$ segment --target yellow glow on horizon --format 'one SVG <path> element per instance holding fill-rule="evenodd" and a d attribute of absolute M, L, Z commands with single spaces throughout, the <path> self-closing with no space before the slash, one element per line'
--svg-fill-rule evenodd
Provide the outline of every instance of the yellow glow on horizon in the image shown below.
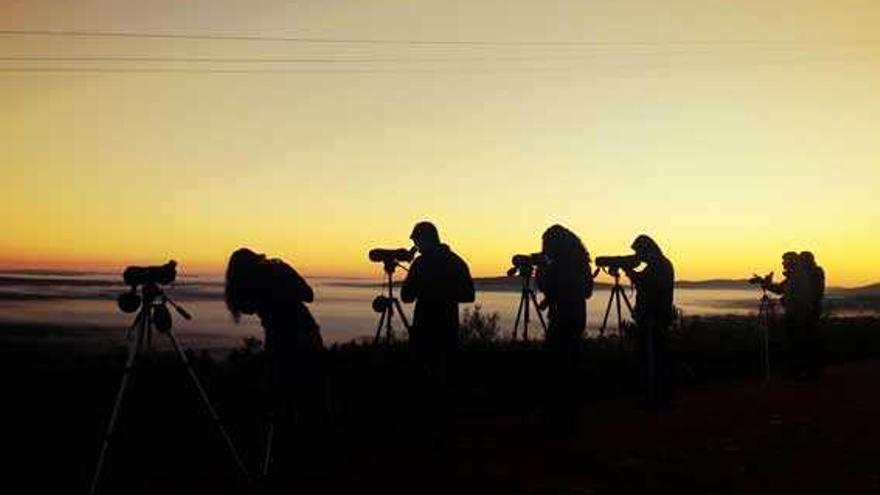
<path fill-rule="evenodd" d="M 594 54 L 549 71 L 244 74 L 164 73 L 0 73 L 0 159 L 4 180 L 0 206 L 0 266 L 112 267 L 177 259 L 188 272 L 222 272 L 229 252 L 242 245 L 289 260 L 307 275 L 377 276 L 380 268 L 365 259 L 368 248 L 406 246 L 412 224 L 425 218 L 436 222 L 444 239 L 467 260 L 476 276 L 501 275 L 513 253 L 539 249 L 541 232 L 556 221 L 578 232 L 593 255 L 625 253 L 636 234 L 651 233 L 674 261 L 678 279 L 738 278 L 779 268 L 779 256 L 786 250 L 813 250 L 833 285 L 859 285 L 880 281 L 880 204 L 876 192 L 880 179 L 880 38 L 880 3 L 866 0 L 836 3 L 757 1 L 720 5 L 691 0 L 671 1 L 661 10 L 650 1 L 558 2 L 552 10 L 525 2 L 482 2 L 450 8 L 447 2 L 374 2 L 369 5 L 304 5 L 281 2 L 195 2 L 186 14 L 169 2 L 143 3 L 94 0 L 80 6 L 23 2 L 0 7 L 0 29 L 75 29 L 103 31 L 254 33 L 340 38 L 539 40 L 719 40 L 730 44 L 595 48 Z M 174 40 L 73 40 L 0 36 L 0 56 L 82 54 L 172 56 L 327 57 L 331 49 L 245 43 Z M 460 56 L 454 51 L 420 52 L 378 52 L 373 57 Z M 801 40 L 801 46 L 750 45 L 736 40 Z M 471 49 L 477 58 L 495 53 Z M 558 49 L 547 56 L 569 56 Z"/>

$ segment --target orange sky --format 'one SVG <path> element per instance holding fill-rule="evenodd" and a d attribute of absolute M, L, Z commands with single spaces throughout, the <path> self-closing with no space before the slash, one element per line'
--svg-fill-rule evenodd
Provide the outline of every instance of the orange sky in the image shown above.
<path fill-rule="evenodd" d="M 537 249 L 542 229 L 558 221 L 579 233 L 593 254 L 623 253 L 637 233 L 651 233 L 675 261 L 679 278 L 740 277 L 777 268 L 780 253 L 811 248 L 835 285 L 857 285 L 880 280 L 877 186 L 880 182 L 880 36 L 880 4 L 872 1 L 807 2 L 774 0 L 737 2 L 669 1 L 660 9 L 651 1 L 519 2 L 380 1 L 349 3 L 229 2 L 103 1 L 69 3 L 25 1 L 0 6 L 0 30 L 45 30 L 232 35 L 336 40 L 335 44 L 276 41 L 0 35 L 0 166 L 5 180 L 0 205 L 0 266 L 107 267 L 177 259 L 184 270 L 219 272 L 232 249 L 244 245 L 290 260 L 308 274 L 372 276 L 380 270 L 365 259 L 369 247 L 405 245 L 413 222 L 431 218 L 479 276 L 502 274 L 512 253 Z M 363 43 L 375 39 L 493 42 L 462 44 Z"/>

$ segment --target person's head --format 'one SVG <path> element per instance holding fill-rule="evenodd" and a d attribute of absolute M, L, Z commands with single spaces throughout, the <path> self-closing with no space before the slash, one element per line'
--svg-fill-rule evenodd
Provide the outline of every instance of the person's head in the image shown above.
<path fill-rule="evenodd" d="M 793 251 L 787 251 L 782 256 L 782 265 L 785 272 L 789 272 L 793 270 L 797 265 L 799 260 L 799 254 Z"/>
<path fill-rule="evenodd" d="M 259 265 L 266 260 L 266 256 L 246 248 L 241 248 L 232 253 L 229 260 L 226 273 L 225 294 L 226 305 L 234 320 L 238 321 L 242 313 L 251 314 L 256 310 L 256 297 L 255 290 L 257 286 L 255 274 Z"/>
<path fill-rule="evenodd" d="M 413 229 L 410 238 L 418 249 L 423 253 L 432 250 L 439 246 L 441 242 L 437 228 L 433 223 L 427 221 L 423 221 L 416 224 Z"/>
<path fill-rule="evenodd" d="M 570 230 L 560 224 L 555 224 L 545 230 L 542 236 L 542 252 L 555 261 L 568 260 L 575 262 L 589 262 L 589 256 L 584 246 L 579 237 Z"/>
<path fill-rule="evenodd" d="M 798 256 L 801 263 L 805 266 L 812 267 L 816 266 L 815 258 L 812 252 L 808 251 L 801 251 Z"/>
<path fill-rule="evenodd" d="M 663 255 L 659 246 L 652 238 L 644 234 L 640 234 L 632 243 L 631 248 L 635 253 L 637 258 L 642 261 L 644 261 L 660 257 Z"/>

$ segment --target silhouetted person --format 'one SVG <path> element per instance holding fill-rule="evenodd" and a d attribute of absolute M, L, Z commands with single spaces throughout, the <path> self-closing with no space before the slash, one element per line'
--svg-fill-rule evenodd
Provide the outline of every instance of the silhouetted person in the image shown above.
<path fill-rule="evenodd" d="M 767 289 L 782 296 L 781 303 L 784 310 L 784 325 L 788 347 L 789 360 L 787 373 L 792 377 L 799 379 L 808 378 L 811 374 L 812 349 L 816 343 L 814 337 L 816 325 L 811 322 L 821 314 L 821 306 L 816 306 L 817 298 L 816 280 L 819 272 L 810 269 L 799 254 L 792 252 L 785 252 L 782 257 L 784 279 L 777 283 L 768 284 Z M 821 274 L 822 284 L 824 288 L 824 274 Z"/>
<path fill-rule="evenodd" d="M 811 298 L 810 307 L 810 313 L 813 320 L 818 321 L 823 312 L 825 289 L 825 275 L 824 271 L 816 262 L 813 253 L 808 251 L 803 251 L 798 256 L 806 271 L 810 282 L 810 294 Z"/>
<path fill-rule="evenodd" d="M 631 245 L 637 259 L 646 265 L 642 271 L 625 269 L 627 275 L 633 283 L 637 291 L 634 317 L 639 328 L 640 348 L 647 376 L 648 406 L 653 408 L 670 406 L 673 398 L 673 385 L 672 366 L 669 348 L 669 328 L 675 317 L 673 301 L 674 281 L 674 268 L 653 239 L 646 235 L 639 235 Z"/>
<path fill-rule="evenodd" d="M 582 351 L 582 341 L 586 327 L 586 300 L 592 295 L 593 285 L 589 254 L 578 236 L 561 225 L 553 225 L 542 234 L 542 251 L 548 262 L 536 269 L 536 285 L 545 297 L 541 305 L 548 308 L 548 326 L 544 342 L 547 361 L 549 406 L 555 409 L 556 420 L 567 423 L 558 426 L 571 426 L 574 418 L 577 391 L 576 376 Z"/>
<path fill-rule="evenodd" d="M 780 301 L 784 309 L 788 300 L 785 296 L 787 287 L 794 282 L 792 282 L 796 268 L 799 262 L 799 256 L 796 252 L 790 251 L 782 254 L 783 280 L 779 282 L 774 282 L 766 285 L 767 290 L 782 296 Z"/>
<path fill-rule="evenodd" d="M 416 301 L 410 338 L 410 343 L 413 354 L 426 371 L 433 385 L 447 387 L 455 381 L 456 356 L 459 340 L 459 303 L 473 302 L 475 298 L 474 285 L 467 264 L 445 244 L 441 243 L 437 229 L 431 222 L 420 222 L 414 228 L 410 237 L 421 254 L 412 263 L 401 290 L 401 301 L 408 303 Z"/>
<path fill-rule="evenodd" d="M 269 363 L 273 423 L 275 428 L 271 472 L 277 485 L 286 483 L 278 476 L 285 477 L 303 462 L 296 456 L 308 450 L 318 422 L 323 402 L 319 360 L 323 346 L 318 325 L 304 303 L 313 302 L 314 294 L 307 282 L 289 265 L 278 259 L 267 259 L 265 255 L 242 248 L 232 253 L 227 267 L 225 293 L 227 308 L 237 322 L 243 314 L 258 316 L 265 331 L 265 348 Z"/>
<path fill-rule="evenodd" d="M 807 378 L 815 379 L 820 375 L 823 362 L 823 345 L 819 330 L 819 322 L 823 313 L 825 289 L 825 272 L 816 262 L 813 253 L 808 251 L 804 251 L 799 254 L 799 259 L 806 273 L 809 284 L 809 294 L 810 298 L 808 314 L 805 319 L 804 330 L 804 336 L 806 348 L 805 355 L 806 368 L 805 373 Z"/>

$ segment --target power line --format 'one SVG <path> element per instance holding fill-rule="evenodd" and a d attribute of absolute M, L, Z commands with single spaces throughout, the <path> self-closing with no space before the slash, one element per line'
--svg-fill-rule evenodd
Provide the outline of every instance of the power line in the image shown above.
<path fill-rule="evenodd" d="M 0 64 L 0 73 L 102 73 L 113 74 L 138 73 L 225 74 L 453 74 L 481 74 L 526 73 L 538 74 L 547 73 L 574 73 L 590 67 L 569 64 L 553 66 L 502 66 L 411 68 L 400 68 L 381 66 L 351 67 L 324 67 L 232 68 L 200 67 L 131 67 L 81 66 L 57 66 L 49 67 L 17 66 L 5 67 Z M 689 63 L 684 65 L 693 68 L 707 67 L 738 68 L 745 66 L 775 66 L 820 63 L 832 64 L 854 62 L 850 60 L 835 58 L 821 59 L 815 58 L 796 58 L 798 59 L 745 61 L 745 64 L 727 64 L 714 61 L 699 64 Z M 661 70 L 678 68 L 673 64 L 626 65 L 619 68 L 641 70 Z"/>
<path fill-rule="evenodd" d="M 729 40 L 644 40 L 622 41 L 595 40 L 523 41 L 458 40 L 371 39 L 367 38 L 328 38 L 251 35 L 236 35 L 118 31 L 41 30 L 0 30 L 0 35 L 9 36 L 74 37 L 87 38 L 123 38 L 234 41 L 305 43 L 312 44 L 397 45 L 429 46 L 516 46 L 665 46 L 701 45 L 708 46 L 743 45 L 801 45 L 805 46 L 824 45 L 880 45 L 880 40 L 765 40 L 751 39 Z"/>
<path fill-rule="evenodd" d="M 693 55 L 702 56 L 718 56 L 717 53 L 678 51 L 666 52 L 603 53 L 597 54 L 539 55 L 509 56 L 468 56 L 424 57 L 371 57 L 355 56 L 307 57 L 223 57 L 201 56 L 151 56 L 129 55 L 22 55 L 0 56 L 0 62 L 103 62 L 114 63 L 135 62 L 158 63 L 172 63 L 269 64 L 358 64 L 373 63 L 380 64 L 403 63 L 446 63 L 469 62 L 541 62 L 589 60 L 600 60 L 604 57 L 659 56 Z M 740 55 L 734 53 L 726 55 Z"/>

